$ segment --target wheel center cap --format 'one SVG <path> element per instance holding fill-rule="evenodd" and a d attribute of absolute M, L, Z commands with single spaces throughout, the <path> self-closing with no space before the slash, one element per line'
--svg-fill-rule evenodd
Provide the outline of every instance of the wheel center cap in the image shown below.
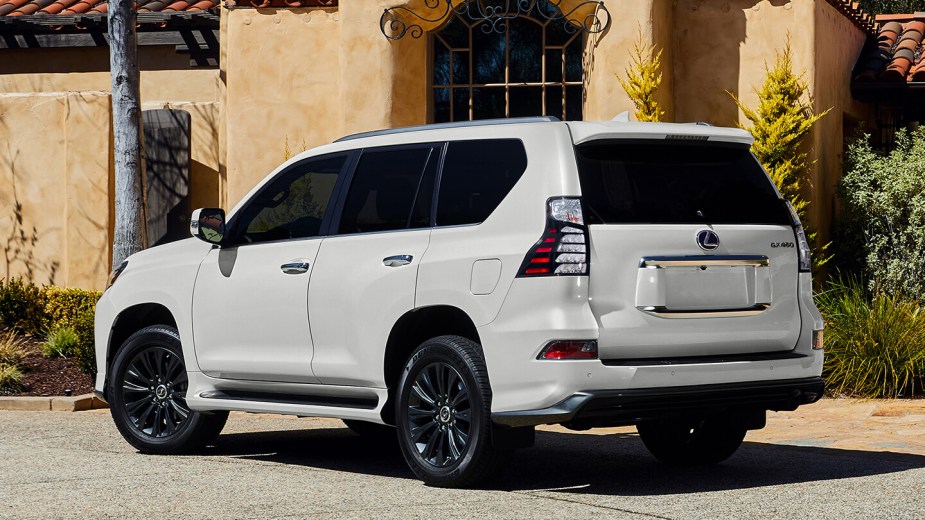
<path fill-rule="evenodd" d="M 449 406 L 443 406 L 439 412 L 439 417 L 442 422 L 446 423 L 450 422 L 451 418 L 451 411 Z"/>
<path fill-rule="evenodd" d="M 168 393 L 167 387 L 164 385 L 159 385 L 155 390 L 155 394 L 157 398 L 162 399 L 166 398 Z"/>

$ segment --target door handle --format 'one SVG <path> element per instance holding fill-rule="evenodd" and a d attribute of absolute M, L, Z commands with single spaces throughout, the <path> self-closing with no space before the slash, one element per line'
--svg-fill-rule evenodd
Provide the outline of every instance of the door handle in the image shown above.
<path fill-rule="evenodd" d="M 309 270 L 310 264 L 308 260 L 302 259 L 295 259 L 281 265 L 280 268 L 284 274 L 303 274 Z"/>
<path fill-rule="evenodd" d="M 383 259 L 383 264 L 388 267 L 396 267 L 410 264 L 413 258 L 413 255 L 395 255 Z"/>

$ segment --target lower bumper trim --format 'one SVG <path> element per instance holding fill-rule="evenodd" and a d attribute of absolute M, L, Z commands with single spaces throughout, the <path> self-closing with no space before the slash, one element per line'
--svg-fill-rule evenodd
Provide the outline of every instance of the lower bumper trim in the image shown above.
<path fill-rule="evenodd" d="M 816 402 L 823 396 L 825 382 L 819 377 L 798 379 L 674 387 L 630 389 L 620 390 L 597 390 L 578 392 L 548 408 L 532 410 L 492 413 L 492 421 L 501 425 L 515 427 L 549 424 L 567 423 L 585 427 L 631 425 L 646 421 L 695 414 L 709 414 L 738 409 L 758 410 L 791 411 L 801 405 Z"/>

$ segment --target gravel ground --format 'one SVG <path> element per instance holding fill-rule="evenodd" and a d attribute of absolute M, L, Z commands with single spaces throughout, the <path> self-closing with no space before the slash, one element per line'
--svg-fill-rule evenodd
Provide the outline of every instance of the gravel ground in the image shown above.
<path fill-rule="evenodd" d="M 429 488 L 412 478 L 394 442 L 371 442 L 354 435 L 337 421 L 233 413 L 216 446 L 197 456 L 165 457 L 138 454 L 119 437 L 106 410 L 75 413 L 0 412 L 0 516 L 18 519 L 85 518 L 417 518 L 791 518 L 925 518 L 925 453 L 904 453 L 815 446 L 811 433 L 789 431 L 803 446 L 775 444 L 775 428 L 794 425 L 773 419 L 760 435 L 750 434 L 742 448 L 729 461 L 716 467 L 678 470 L 657 464 L 630 428 L 580 434 L 550 427 L 538 433 L 536 447 L 518 452 L 497 482 L 483 490 L 448 490 Z"/>

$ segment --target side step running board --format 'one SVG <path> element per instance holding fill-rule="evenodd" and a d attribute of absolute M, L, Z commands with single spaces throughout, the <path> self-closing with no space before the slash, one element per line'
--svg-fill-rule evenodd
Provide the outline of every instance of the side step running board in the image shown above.
<path fill-rule="evenodd" d="M 378 405 L 379 401 L 378 397 L 345 397 L 318 395 L 290 394 L 283 394 L 259 392 L 251 392 L 231 390 L 223 391 L 209 391 L 199 394 L 200 398 L 207 399 L 243 401 L 312 406 L 322 406 L 374 410 Z"/>

